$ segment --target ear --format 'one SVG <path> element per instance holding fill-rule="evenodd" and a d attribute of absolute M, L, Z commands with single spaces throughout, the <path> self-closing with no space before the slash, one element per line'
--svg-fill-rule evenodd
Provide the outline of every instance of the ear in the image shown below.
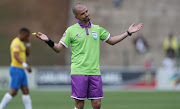
<path fill-rule="evenodd" d="M 79 17 L 75 16 L 76 19 L 79 19 L 77 18 Z"/>

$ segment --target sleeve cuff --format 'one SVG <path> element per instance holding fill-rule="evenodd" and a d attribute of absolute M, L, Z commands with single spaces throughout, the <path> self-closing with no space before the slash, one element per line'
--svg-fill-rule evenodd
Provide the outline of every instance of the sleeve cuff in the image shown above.
<path fill-rule="evenodd" d="M 68 47 L 64 42 L 60 40 L 59 43 L 63 44 L 67 49 Z"/>
<path fill-rule="evenodd" d="M 103 42 L 106 42 L 110 37 L 110 32 L 104 41 L 103 39 Z"/>

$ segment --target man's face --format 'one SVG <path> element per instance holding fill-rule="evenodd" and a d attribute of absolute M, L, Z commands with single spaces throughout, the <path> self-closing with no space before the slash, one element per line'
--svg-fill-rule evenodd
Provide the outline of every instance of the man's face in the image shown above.
<path fill-rule="evenodd" d="M 90 15 L 87 8 L 84 6 L 82 8 L 78 8 L 77 10 L 77 14 L 78 14 L 76 17 L 77 19 L 83 22 L 87 22 L 90 21 Z"/>
<path fill-rule="evenodd" d="M 21 34 L 22 40 L 26 42 L 28 42 L 30 33 L 25 32 Z"/>

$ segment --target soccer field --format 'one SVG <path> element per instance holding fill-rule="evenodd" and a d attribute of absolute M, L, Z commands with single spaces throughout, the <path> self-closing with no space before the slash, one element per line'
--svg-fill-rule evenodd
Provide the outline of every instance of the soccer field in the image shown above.
<path fill-rule="evenodd" d="M 135 92 L 131 91 L 125 92 L 127 91 L 120 91 L 110 92 L 105 91 L 104 93 L 104 97 L 102 100 L 102 109 L 180 109 L 180 92 L 158 92 L 160 91 L 154 92 Z M 31 95 L 33 104 L 33 109 L 74 109 L 74 101 L 70 96 L 70 92 L 68 91 L 31 91 Z M 24 105 L 23 105 L 21 97 L 21 93 L 19 91 L 19 93 L 11 102 L 5 109 L 24 109 Z M 89 100 L 85 100 L 85 108 L 83 109 L 92 109 L 91 105 Z M 5 91 L 0 91 L 0 99 L 2 99 L 3 95 L 7 92 Z"/>

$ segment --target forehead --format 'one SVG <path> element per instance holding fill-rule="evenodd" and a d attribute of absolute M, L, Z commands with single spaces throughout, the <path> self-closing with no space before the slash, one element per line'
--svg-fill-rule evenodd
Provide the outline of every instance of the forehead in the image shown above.
<path fill-rule="evenodd" d="M 22 35 L 27 36 L 31 35 L 30 34 L 29 32 L 23 32 Z"/>
<path fill-rule="evenodd" d="M 87 8 L 84 6 L 80 7 L 79 6 L 76 10 L 78 14 L 79 14 L 83 13 L 87 11 Z"/>

